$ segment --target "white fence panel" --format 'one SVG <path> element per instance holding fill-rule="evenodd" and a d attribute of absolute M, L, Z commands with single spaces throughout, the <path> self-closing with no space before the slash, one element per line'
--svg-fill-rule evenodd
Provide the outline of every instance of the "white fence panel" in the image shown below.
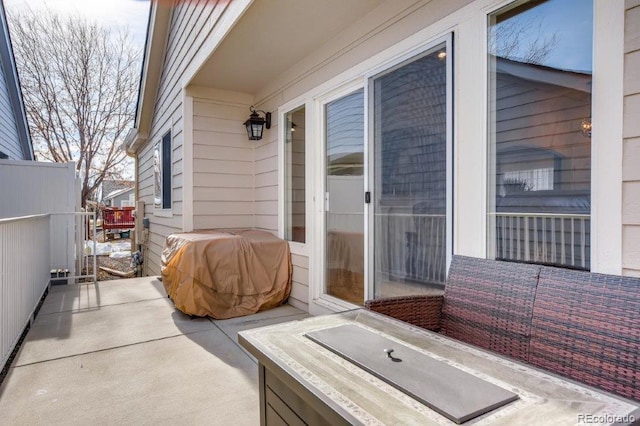
<path fill-rule="evenodd" d="M 47 288 L 49 283 L 50 273 L 49 231 L 50 221 L 48 214 L 11 219 L 0 219 L 0 369 L 3 368 L 9 357 L 22 332 L 34 313 L 39 301 Z"/>
<path fill-rule="evenodd" d="M 75 176 L 75 167 L 74 163 L 63 164 L 26 161 L 0 160 L 0 218 L 9 218 L 52 213 L 72 213 L 80 210 L 80 191 Z M 51 262 L 52 267 L 68 269 L 71 275 L 76 275 L 75 266 L 75 219 L 73 215 L 55 215 L 51 217 L 51 233 L 50 240 L 52 257 Z"/>

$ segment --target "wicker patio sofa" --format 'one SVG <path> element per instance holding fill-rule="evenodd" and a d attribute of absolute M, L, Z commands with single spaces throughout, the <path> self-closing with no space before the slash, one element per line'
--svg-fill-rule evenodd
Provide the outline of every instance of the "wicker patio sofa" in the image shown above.
<path fill-rule="evenodd" d="M 366 301 L 365 307 L 424 328 L 439 332 L 453 338 L 512 358 L 595 387 L 635 400 L 640 402 L 640 279 L 636 278 L 599 274 L 545 266 L 454 256 L 443 296 L 412 296 Z"/>

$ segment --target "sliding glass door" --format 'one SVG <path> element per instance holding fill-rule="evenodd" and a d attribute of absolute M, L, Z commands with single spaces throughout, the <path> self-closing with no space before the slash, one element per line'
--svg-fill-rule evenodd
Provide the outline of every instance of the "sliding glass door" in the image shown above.
<path fill-rule="evenodd" d="M 449 37 L 436 43 L 429 49 L 370 78 L 368 86 L 323 104 L 324 130 L 324 288 L 322 293 L 360 306 L 366 299 L 440 291 L 444 284 L 452 247 L 452 121 L 451 117 L 452 77 L 451 41 Z"/>
<path fill-rule="evenodd" d="M 451 251 L 452 184 L 451 79 L 452 63 L 450 41 L 445 40 L 421 55 L 373 77 L 369 84 L 372 145 L 372 153 L 370 185 L 372 189 L 372 223 L 373 241 L 369 246 L 373 268 L 373 296 L 377 298 L 430 292 L 443 287 Z"/>

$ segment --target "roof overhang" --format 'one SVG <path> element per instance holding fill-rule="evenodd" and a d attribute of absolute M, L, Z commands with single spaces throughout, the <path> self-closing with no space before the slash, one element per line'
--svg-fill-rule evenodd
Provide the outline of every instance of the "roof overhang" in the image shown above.
<path fill-rule="evenodd" d="M 151 125 L 154 104 L 162 71 L 162 65 L 167 41 L 172 8 L 172 2 L 162 1 L 151 1 L 150 12 L 145 46 L 140 85 L 139 89 L 134 128 L 129 131 L 124 143 L 124 148 L 129 155 L 135 155 L 140 147 L 144 144 Z"/>
<path fill-rule="evenodd" d="M 197 87 L 253 95 L 290 68 L 336 36 L 379 5 L 384 0 L 271 0 L 267 1 L 235 0 L 228 4 L 223 16 L 202 45 L 200 50 L 188 65 L 179 84 L 182 88 Z M 152 0 L 135 126 L 127 136 L 124 147 L 128 155 L 135 155 L 146 142 L 150 134 L 155 102 L 161 76 L 170 25 L 172 2 Z"/>
<path fill-rule="evenodd" d="M 523 79 L 567 88 L 586 93 L 591 93 L 591 86 L 592 76 L 590 72 L 582 72 L 571 70 L 565 70 L 542 65 L 534 64 L 498 57 L 493 57 L 496 62 L 496 67 L 498 72 L 508 74 Z"/>
<path fill-rule="evenodd" d="M 189 83 L 201 87 L 207 87 L 255 95 L 266 86 L 303 59 L 317 50 L 378 6 L 383 0 L 271 0 L 267 1 L 254 1 L 216 48 Z"/>
<path fill-rule="evenodd" d="M 138 151 L 146 142 L 148 138 L 148 134 L 140 134 L 136 128 L 131 128 L 125 138 L 125 140 L 122 147 L 128 155 L 134 157 Z"/>

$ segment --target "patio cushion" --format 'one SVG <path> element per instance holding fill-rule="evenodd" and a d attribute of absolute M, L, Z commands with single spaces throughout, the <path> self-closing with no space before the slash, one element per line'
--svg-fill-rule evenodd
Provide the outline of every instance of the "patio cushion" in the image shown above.
<path fill-rule="evenodd" d="M 530 328 L 537 283 L 541 267 L 537 265 L 504 262 L 460 256 L 454 256 L 450 269 L 445 290 L 442 325 L 443 334 L 480 347 L 524 361 L 528 361 Z"/>
<path fill-rule="evenodd" d="M 534 365 L 556 373 L 605 390 L 640 401 L 640 280 L 636 278 L 600 274 L 556 268 L 543 267 L 540 275 L 532 323 L 529 361 Z"/>

